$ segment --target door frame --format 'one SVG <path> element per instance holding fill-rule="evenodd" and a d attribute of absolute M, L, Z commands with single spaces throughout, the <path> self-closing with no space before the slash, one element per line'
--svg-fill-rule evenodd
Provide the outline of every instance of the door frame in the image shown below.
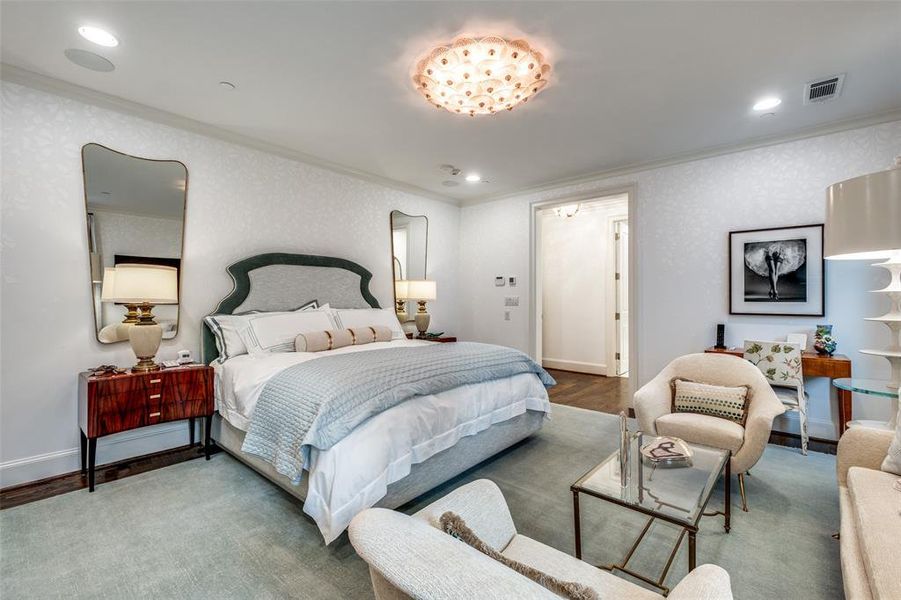
<path fill-rule="evenodd" d="M 637 241 L 639 236 L 637 227 L 638 209 L 636 183 L 594 188 L 578 194 L 531 202 L 530 207 L 530 247 L 529 251 L 530 271 L 530 294 L 531 300 L 529 310 L 529 353 L 536 361 L 541 362 L 541 337 L 542 291 L 541 272 L 539 263 L 541 234 L 539 213 L 544 210 L 565 205 L 603 199 L 610 196 L 626 195 L 627 203 L 629 235 L 628 258 L 629 280 L 628 290 L 629 296 L 629 380 L 630 394 L 637 390 L 639 379 L 639 364 L 637 359 L 639 346 L 641 316 L 638 311 L 637 299 L 639 292 L 639 257 Z"/>

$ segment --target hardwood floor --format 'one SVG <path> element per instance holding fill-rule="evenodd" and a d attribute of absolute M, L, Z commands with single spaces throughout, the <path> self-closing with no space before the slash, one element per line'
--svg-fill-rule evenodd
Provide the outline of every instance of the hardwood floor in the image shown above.
<path fill-rule="evenodd" d="M 555 378 L 558 384 L 549 390 L 549 395 L 552 402 L 591 410 L 616 414 L 624 410 L 628 412 L 630 403 L 628 378 L 618 377 L 607 377 L 595 375 L 548 369 L 549 373 Z"/>

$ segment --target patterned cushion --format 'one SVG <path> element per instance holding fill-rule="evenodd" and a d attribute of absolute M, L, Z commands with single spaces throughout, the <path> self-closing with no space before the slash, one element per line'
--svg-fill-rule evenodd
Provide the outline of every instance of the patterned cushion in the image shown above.
<path fill-rule="evenodd" d="M 803 387 L 802 358 L 801 347 L 795 344 L 782 342 L 746 340 L 744 348 L 744 358 L 757 366 L 771 384 L 771 385 L 789 387 L 797 389 Z"/>
<path fill-rule="evenodd" d="M 678 378 L 672 380 L 673 394 L 672 413 L 687 412 L 708 415 L 729 420 L 744 425 L 746 417 L 750 391 L 748 386 L 729 387 L 705 384 Z"/>

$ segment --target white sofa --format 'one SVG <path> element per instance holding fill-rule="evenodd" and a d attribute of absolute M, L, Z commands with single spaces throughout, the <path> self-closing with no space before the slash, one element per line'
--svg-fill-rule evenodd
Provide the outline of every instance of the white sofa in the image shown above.
<path fill-rule="evenodd" d="M 443 600 L 531 598 L 553 600 L 561 598 L 535 582 L 438 529 L 437 525 L 442 514 L 450 510 L 463 518 L 470 529 L 484 542 L 507 557 L 530 566 L 556 578 L 589 586 L 603 599 L 632 600 L 661 600 L 663 596 L 638 586 L 518 533 L 500 489 L 490 480 L 478 480 L 457 489 L 412 516 L 385 509 L 369 509 L 356 516 L 349 528 L 350 541 L 357 552 L 369 565 L 375 595 L 378 600 L 424 599 Z M 688 574 L 670 593 L 669 600 L 732 600 L 729 575 L 720 566 L 703 565 Z"/>
<path fill-rule="evenodd" d="M 846 600 L 901 600 L 901 491 L 892 488 L 900 476 L 881 471 L 880 466 L 885 458 L 894 432 L 853 426 L 843 434 L 838 444 L 837 463 L 841 518 L 840 535 L 841 562 Z"/>

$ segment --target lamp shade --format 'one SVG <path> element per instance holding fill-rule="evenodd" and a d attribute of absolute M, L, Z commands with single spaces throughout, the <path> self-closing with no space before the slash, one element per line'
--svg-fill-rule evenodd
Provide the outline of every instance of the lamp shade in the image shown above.
<path fill-rule="evenodd" d="M 120 264 L 115 267 L 114 288 L 111 300 L 122 303 L 174 304 L 178 302 L 178 270 L 173 267 L 155 265 L 133 264 Z"/>
<path fill-rule="evenodd" d="M 429 280 L 407 280 L 407 298 L 413 300 L 435 300 L 437 296 L 436 282 Z"/>
<path fill-rule="evenodd" d="M 824 257 L 830 259 L 871 259 L 886 258 L 901 250 L 901 166 L 891 169 L 858 177 L 831 185 L 827 191 Z"/>
<path fill-rule="evenodd" d="M 406 280 L 395 280 L 395 295 L 396 299 L 400 300 L 404 300 L 409 299 L 409 282 Z"/>
<path fill-rule="evenodd" d="M 101 293 L 101 302 L 113 302 L 115 297 L 115 277 L 116 269 L 112 267 L 105 267 L 103 275 Z"/>

